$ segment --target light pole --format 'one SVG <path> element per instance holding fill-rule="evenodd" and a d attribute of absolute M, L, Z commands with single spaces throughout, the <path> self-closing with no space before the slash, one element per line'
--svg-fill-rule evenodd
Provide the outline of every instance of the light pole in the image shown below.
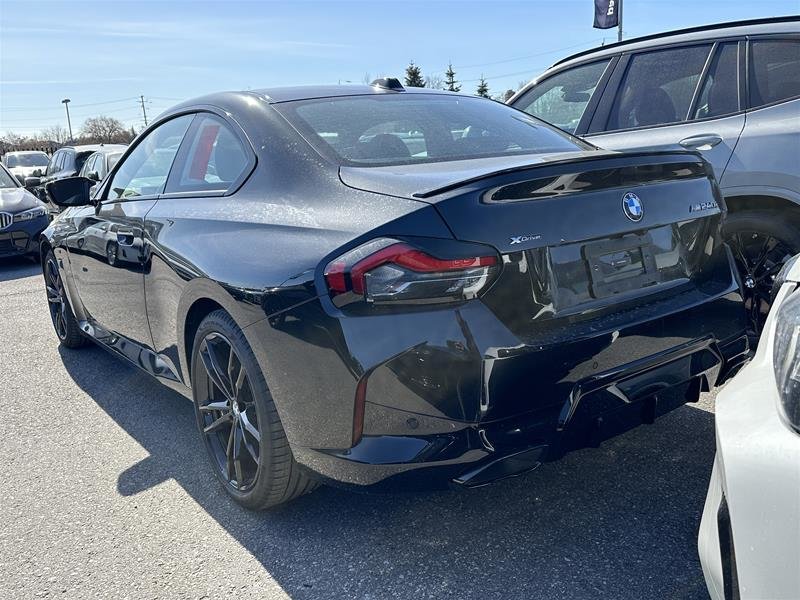
<path fill-rule="evenodd" d="M 71 124 L 69 110 L 68 105 L 71 100 L 68 98 L 66 98 L 62 100 L 62 102 L 65 106 L 68 123 L 69 136 L 70 140 L 71 141 L 73 137 L 72 134 Z"/>

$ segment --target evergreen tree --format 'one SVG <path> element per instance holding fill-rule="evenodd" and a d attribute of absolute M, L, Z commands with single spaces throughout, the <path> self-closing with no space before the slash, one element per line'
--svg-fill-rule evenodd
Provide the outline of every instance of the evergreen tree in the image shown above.
<path fill-rule="evenodd" d="M 452 63 L 448 63 L 448 68 L 445 74 L 445 79 L 444 83 L 447 90 L 457 92 L 461 90 L 461 86 L 455 78 L 455 72 L 453 68 Z"/>
<path fill-rule="evenodd" d="M 421 68 L 415 64 L 413 60 L 412 60 L 405 70 L 405 85 L 409 87 L 425 87 L 425 83 L 422 75 Z"/>
<path fill-rule="evenodd" d="M 489 91 L 489 87 L 487 82 L 482 74 L 476 92 L 477 95 L 486 98 L 490 98 Z"/>

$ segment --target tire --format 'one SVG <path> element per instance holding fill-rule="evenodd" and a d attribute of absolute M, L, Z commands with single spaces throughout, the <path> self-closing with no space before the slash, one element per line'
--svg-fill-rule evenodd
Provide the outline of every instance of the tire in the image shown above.
<path fill-rule="evenodd" d="M 251 510 L 262 510 L 287 502 L 314 489 L 318 485 L 304 473 L 295 461 L 264 376 L 243 333 L 228 313 L 218 310 L 208 315 L 201 323 L 195 336 L 191 360 L 191 378 L 197 424 L 213 470 L 225 490 L 237 503 Z"/>
<path fill-rule="evenodd" d="M 80 329 L 69 302 L 54 253 L 51 249 L 46 256 L 43 268 L 43 274 L 51 318 L 56 333 L 61 345 L 73 349 L 83 347 L 87 341 Z"/>
<path fill-rule="evenodd" d="M 776 212 L 770 211 L 744 211 L 728 215 L 723 225 L 723 234 L 733 253 L 743 283 L 745 295 L 745 305 L 750 316 L 751 335 L 759 336 L 770 307 L 772 285 L 780 269 L 788 258 L 800 252 L 800 230 Z"/>
<path fill-rule="evenodd" d="M 108 264 L 113 267 L 117 264 L 119 248 L 116 242 L 108 242 L 106 249 L 106 256 Z"/>

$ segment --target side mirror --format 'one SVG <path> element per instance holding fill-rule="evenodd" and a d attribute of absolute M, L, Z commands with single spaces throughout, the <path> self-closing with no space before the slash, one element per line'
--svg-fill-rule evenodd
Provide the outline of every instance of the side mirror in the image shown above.
<path fill-rule="evenodd" d="M 26 189 L 31 190 L 41 185 L 41 178 L 34 176 L 32 177 L 28 177 L 24 178 L 23 184 Z"/>
<path fill-rule="evenodd" d="M 86 206 L 92 204 L 90 196 L 90 189 L 95 182 L 85 177 L 71 177 L 52 181 L 46 184 L 45 188 L 47 197 L 55 204 L 62 207 L 81 206 Z"/>

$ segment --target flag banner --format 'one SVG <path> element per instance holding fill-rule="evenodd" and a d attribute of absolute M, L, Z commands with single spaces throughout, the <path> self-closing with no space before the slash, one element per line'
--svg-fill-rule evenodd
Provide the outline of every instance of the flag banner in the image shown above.
<path fill-rule="evenodd" d="M 622 0 L 594 0 L 595 10 L 594 23 L 593 27 L 600 29 L 607 29 L 619 26 L 619 9 Z"/>

